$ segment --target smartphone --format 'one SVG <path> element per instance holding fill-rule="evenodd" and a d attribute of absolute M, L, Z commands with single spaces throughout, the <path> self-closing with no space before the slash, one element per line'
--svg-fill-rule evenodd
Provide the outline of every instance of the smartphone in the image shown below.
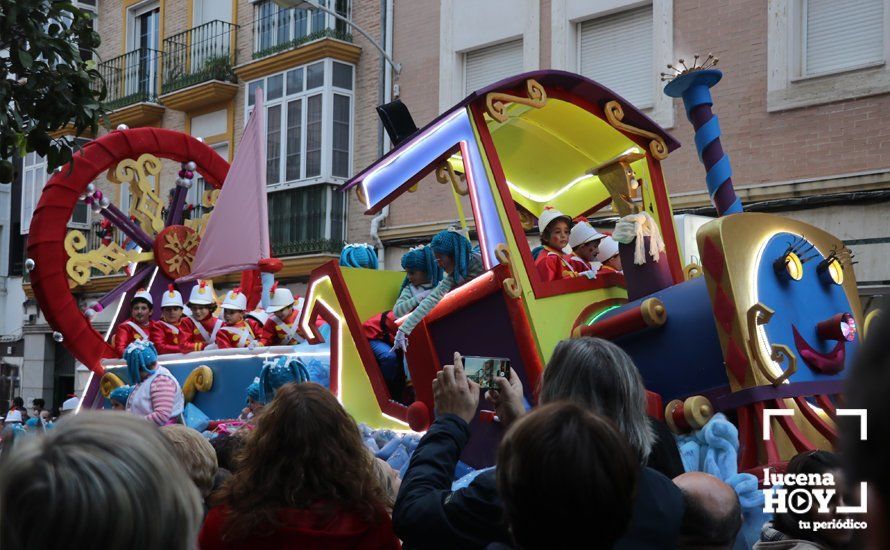
<path fill-rule="evenodd" d="M 510 371 L 510 360 L 506 358 L 471 356 L 463 356 L 463 362 L 464 370 L 468 378 L 478 383 L 483 390 L 488 390 L 497 389 L 495 382 L 495 377 L 500 376 L 509 379 Z"/>

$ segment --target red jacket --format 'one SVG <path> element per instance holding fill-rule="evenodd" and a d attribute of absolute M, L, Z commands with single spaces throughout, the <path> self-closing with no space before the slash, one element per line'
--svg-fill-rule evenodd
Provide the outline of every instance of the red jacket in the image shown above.
<path fill-rule="evenodd" d="M 192 345 L 195 351 L 199 351 L 205 349 L 207 345 L 215 344 L 217 335 L 214 331 L 218 333 L 217 324 L 221 327 L 224 325 L 224 321 L 213 316 L 209 316 L 200 322 L 194 319 L 190 318 L 193 327 L 192 336 Z M 204 335 L 206 332 L 206 338 Z M 204 332 L 202 333 L 201 328 Z"/>
<path fill-rule="evenodd" d="M 282 320 L 272 313 L 264 324 L 261 338 L 263 345 L 268 346 L 297 344 L 302 342 L 303 338 L 297 333 L 295 323 L 297 322 L 299 311 L 295 308 L 287 319 Z"/>
<path fill-rule="evenodd" d="M 151 339 L 157 349 L 159 355 L 163 354 L 184 353 L 195 351 L 192 334 L 195 329 L 194 325 L 191 319 L 187 317 L 182 317 L 177 327 L 162 320 L 155 321 L 152 326 L 151 333 Z"/>
<path fill-rule="evenodd" d="M 246 348 L 250 342 L 256 339 L 255 335 L 247 322 L 243 320 L 235 325 L 224 324 L 218 332 L 216 339 L 216 343 L 219 349 L 238 348 Z M 226 329 L 236 329 L 237 333 L 232 331 Z M 247 335 L 247 338 L 242 337 Z"/>
<path fill-rule="evenodd" d="M 150 340 L 153 322 L 151 321 L 144 325 L 140 325 L 132 318 L 130 318 L 119 324 L 115 331 L 113 339 L 113 345 L 118 356 L 122 358 L 128 345 L 136 340 Z"/>
<path fill-rule="evenodd" d="M 535 261 L 536 266 L 541 277 L 545 281 L 552 281 L 561 279 L 574 277 L 578 275 L 568 258 L 562 253 L 546 245 Z"/>
<path fill-rule="evenodd" d="M 336 511 L 331 514 L 324 514 L 312 510 L 284 509 L 279 512 L 280 526 L 272 529 L 270 534 L 263 536 L 253 535 L 246 539 L 235 541 L 223 540 L 223 529 L 226 525 L 228 506 L 218 506 L 210 510 L 204 522 L 199 536 L 198 545 L 202 550 L 231 549 L 260 549 L 321 548 L 331 550 L 362 549 L 400 549 L 400 544 L 393 530 L 391 519 L 385 512 L 381 512 L 378 524 L 366 522 L 352 512 Z M 262 533 L 268 533 L 270 529 L 262 529 Z"/>

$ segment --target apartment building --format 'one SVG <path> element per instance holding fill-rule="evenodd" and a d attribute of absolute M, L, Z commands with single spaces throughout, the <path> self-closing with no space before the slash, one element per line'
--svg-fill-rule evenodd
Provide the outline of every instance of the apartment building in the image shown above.
<path fill-rule="evenodd" d="M 120 125 L 170 127 L 199 137 L 231 161 L 258 87 L 264 89 L 267 133 L 267 186 L 272 252 L 285 263 L 280 279 L 299 291 L 313 268 L 337 256 L 344 242 L 375 243 L 386 267 L 397 268 L 403 250 L 464 219 L 473 228 L 470 206 L 430 176 L 376 217 L 366 216 L 355 195 L 338 191 L 349 177 L 378 158 L 389 146 L 374 108 L 398 96 L 421 127 L 467 94 L 513 73 L 548 68 L 578 72 L 602 83 L 639 106 L 685 145 L 663 162 L 674 206 L 680 212 L 710 214 L 704 179 L 682 105 L 662 95 L 658 72 L 678 58 L 713 52 L 726 76 L 713 92 L 738 191 L 749 210 L 780 212 L 820 226 L 844 238 L 860 260 L 856 269 L 866 308 L 877 308 L 890 287 L 890 231 L 886 223 L 890 193 L 890 129 L 881 115 L 890 107 L 890 71 L 887 67 L 890 0 L 816 0 L 485 0 L 316 0 L 340 16 L 309 8 L 283 8 L 271 0 L 92 0 L 78 3 L 97 12 L 96 26 L 103 40 L 97 61 L 108 86 L 106 132 Z M 23 393 L 26 399 L 41 396 L 54 401 L 74 386 L 75 367 L 55 340 L 32 300 L 25 300 Z M 45 176 L 39 176 L 40 158 L 25 159 L 18 233 L 25 233 Z M 73 289 L 85 303 L 123 281 L 126 273 L 94 273 L 89 282 Z M 92 248 L 102 242 L 101 220 L 86 208 L 72 219 L 72 229 L 83 231 Z M 128 187 L 104 180 L 95 182 L 123 211 L 129 209 Z M 198 219 L 208 211 L 200 179 L 188 194 L 189 218 Z M 173 187 L 178 167 L 168 162 L 154 183 L 159 196 L 167 197 Z M 375 39 L 399 66 L 397 71 L 367 38 L 344 18 Z M 93 322 L 101 330 L 111 319 L 107 312 Z"/>

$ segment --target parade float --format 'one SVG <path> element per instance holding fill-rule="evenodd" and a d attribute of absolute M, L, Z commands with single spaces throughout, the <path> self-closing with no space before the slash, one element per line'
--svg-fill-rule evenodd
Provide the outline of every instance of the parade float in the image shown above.
<path fill-rule="evenodd" d="M 448 294 L 411 333 L 405 358 L 416 395 L 411 403 L 390 395 L 361 324 L 393 306 L 403 281 L 403 272 L 342 267 L 334 260 L 312 271 L 298 325 L 307 342 L 295 347 L 207 351 L 159 358 L 183 384 L 186 398 L 212 418 L 229 418 L 243 407 L 244 390 L 267 359 L 285 355 L 319 358 L 329 370 L 328 386 L 357 421 L 377 428 L 424 431 L 434 417 L 431 381 L 454 354 L 509 358 L 532 405 L 542 372 L 557 342 L 568 337 L 595 336 L 615 341 L 634 357 L 649 390 L 649 410 L 681 434 L 701 427 L 715 412 L 722 412 L 739 427 L 739 470 L 782 464 L 801 450 L 832 447 L 836 438 L 835 410 L 842 383 L 858 344 L 861 313 L 850 252 L 836 236 L 796 220 L 762 213 L 745 213 L 732 188 L 730 163 L 720 144 L 720 130 L 709 91 L 722 74 L 707 64 L 672 73 L 665 93 L 683 100 L 717 216 L 696 234 L 701 265 L 683 265 L 661 163 L 681 145 L 641 111 L 610 90 L 582 76 L 560 71 L 536 71 L 508 78 L 473 93 L 419 129 L 399 102 L 379 108 L 394 149 L 350 179 L 343 191 L 355 193 L 369 216 L 429 181 L 430 174 L 472 205 L 472 225 L 487 272 Z M 260 271 L 274 272 L 262 219 L 250 221 L 258 233 L 250 257 L 224 266 L 200 266 L 201 247 L 234 229 L 235 210 L 218 206 L 206 218 L 183 222 L 182 207 L 189 179 L 198 173 L 209 183 L 208 204 L 231 195 L 244 197 L 265 213 L 263 178 L 231 178 L 228 163 L 196 138 L 169 129 L 116 129 L 83 147 L 69 168 L 52 176 L 34 213 L 28 247 L 30 275 L 37 302 L 65 347 L 94 373 L 80 405 L 92 409 L 107 406 L 106 393 L 125 372 L 104 335 L 93 329 L 89 319 L 97 309 L 118 306 L 111 328 L 126 317 L 119 308 L 143 285 L 157 296 L 177 280 L 184 296 L 197 276 L 208 279 L 241 270 L 241 283 L 254 305 L 261 297 Z M 577 219 L 606 210 L 624 220 L 643 220 L 638 235 L 619 245 L 624 271 L 548 282 L 537 274 L 527 235 L 547 205 Z M 139 246 L 126 251 L 113 242 L 85 252 L 85 238 L 65 225 L 81 199 Z M 113 272 L 133 263 L 132 277 L 83 311 L 70 291 L 94 269 Z M 481 410 L 462 460 L 475 468 L 491 464 L 502 427 Z M 166 209 L 148 177 L 160 173 L 161 159 L 182 163 L 171 205 Z M 105 174 L 111 184 L 128 185 L 134 198 L 127 213 L 115 207 L 91 182 Z M 764 410 L 793 409 L 795 415 L 774 418 L 770 438 L 763 437 Z M 252 155 L 265 155 L 260 144 L 241 143 L 232 170 Z"/>

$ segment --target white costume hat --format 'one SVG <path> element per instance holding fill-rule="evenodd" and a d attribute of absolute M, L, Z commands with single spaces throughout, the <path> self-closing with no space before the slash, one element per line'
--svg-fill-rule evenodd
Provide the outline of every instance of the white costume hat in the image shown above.
<path fill-rule="evenodd" d="M 619 247 L 618 242 L 614 240 L 611 236 L 606 236 L 601 240 L 596 259 L 598 262 L 604 263 L 619 253 Z"/>
<path fill-rule="evenodd" d="M 202 305 L 211 305 L 215 303 L 215 298 L 211 282 L 209 285 L 207 281 L 202 280 L 196 285 L 191 290 L 188 302 L 189 304 Z"/>
<path fill-rule="evenodd" d="M 239 310 L 243 311 L 247 309 L 247 299 L 245 295 L 239 291 L 241 289 L 236 289 L 227 293 L 221 306 L 222 309 Z"/>
<path fill-rule="evenodd" d="M 272 290 L 271 298 L 268 307 L 266 308 L 268 313 L 274 313 L 290 306 L 294 306 L 294 297 L 291 291 L 285 287 L 280 287 L 275 286 Z"/>
<path fill-rule="evenodd" d="M 558 219 L 564 219 L 568 225 L 571 225 L 571 218 L 550 206 L 546 206 L 538 219 L 538 228 L 540 233 L 543 234 L 549 224 Z"/>
<path fill-rule="evenodd" d="M 592 241 L 605 238 L 607 236 L 598 232 L 587 222 L 578 222 L 571 230 L 568 245 L 573 249 Z"/>
<path fill-rule="evenodd" d="M 5 423 L 16 422 L 21 423 L 23 419 L 21 411 L 16 410 L 9 410 L 5 418 Z"/>
<path fill-rule="evenodd" d="M 261 308 L 258 308 L 246 314 L 247 317 L 251 317 L 258 321 L 262 325 L 264 325 L 269 317 L 268 313 Z"/>
<path fill-rule="evenodd" d="M 131 302 L 140 299 L 147 301 L 150 306 L 153 306 L 153 299 L 149 291 L 143 289 L 139 289 L 134 296 Z"/>
<path fill-rule="evenodd" d="M 175 289 L 172 283 L 164 293 L 162 298 L 161 307 L 177 307 L 184 308 L 184 305 L 181 293 Z"/>
<path fill-rule="evenodd" d="M 67 399 L 63 403 L 61 407 L 61 411 L 71 411 L 76 410 L 79 402 L 79 398 L 75 396 Z"/>

